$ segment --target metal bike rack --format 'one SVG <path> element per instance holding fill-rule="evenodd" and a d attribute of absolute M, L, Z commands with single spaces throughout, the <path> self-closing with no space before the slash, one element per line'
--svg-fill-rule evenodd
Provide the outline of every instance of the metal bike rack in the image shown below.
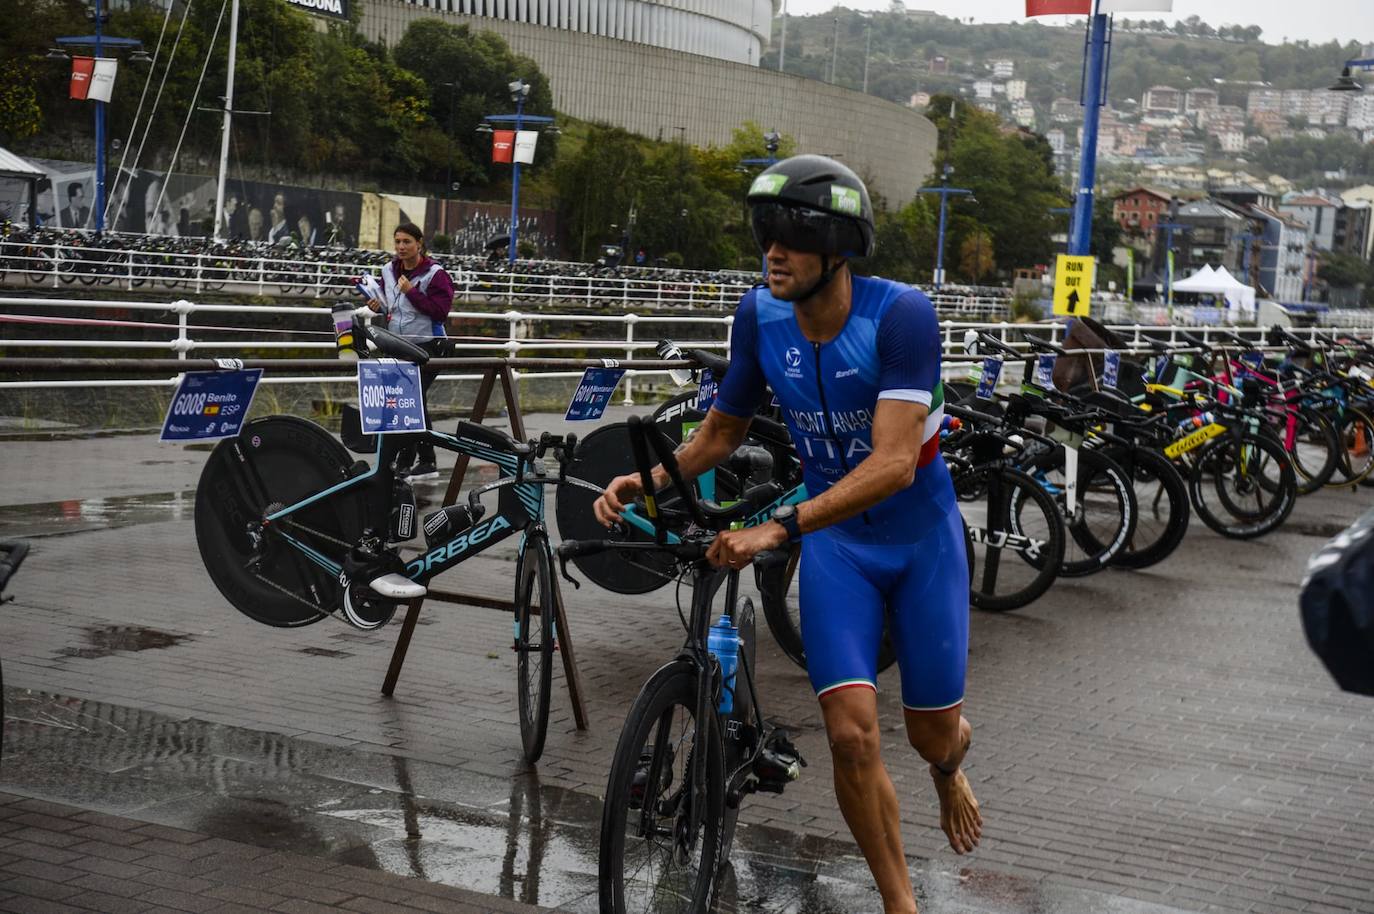
<path fill-rule="evenodd" d="M 467 421 L 482 423 L 487 416 L 495 386 L 500 382 L 513 438 L 524 442 L 526 435 L 516 382 L 519 369 L 576 373 L 587 368 L 606 367 L 603 359 L 475 358 L 433 358 L 429 364 L 442 369 L 480 369 L 482 380 Z M 0 374 L 61 374 L 76 373 L 151 374 L 222 370 L 220 362 L 212 359 L 140 359 L 0 358 Z M 432 590 L 425 597 L 409 602 L 381 691 L 388 698 L 394 693 L 422 607 L 426 600 L 513 612 L 514 602 L 481 595 Z M 560 584 L 556 573 L 551 576 L 559 647 L 577 729 L 588 730 L 589 721 Z M 266 371 L 323 372 L 334 375 L 354 363 L 320 359 L 261 359 L 240 361 L 243 368 L 261 368 Z M 467 454 L 459 454 L 440 507 L 455 505 L 469 461 Z M 681 361 L 635 360 L 618 362 L 630 378 L 637 371 L 661 371 L 693 364 Z"/>

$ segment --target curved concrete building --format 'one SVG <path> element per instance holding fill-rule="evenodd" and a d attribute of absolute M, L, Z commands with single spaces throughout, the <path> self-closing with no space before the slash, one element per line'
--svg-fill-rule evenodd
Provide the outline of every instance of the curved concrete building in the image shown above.
<path fill-rule="evenodd" d="M 609 123 L 649 137 L 677 138 L 679 129 L 686 141 L 699 146 L 728 144 L 737 128 L 749 121 L 795 138 L 800 151 L 840 156 L 893 205 L 905 205 L 930 173 L 938 139 L 934 124 L 910 109 L 877 97 L 757 67 L 778 0 L 392 0 L 371 0 L 363 7 L 362 32 L 388 45 L 396 43 L 412 21 L 430 16 L 499 34 L 517 54 L 533 58 L 550 80 L 556 109 L 579 119 Z"/>
<path fill-rule="evenodd" d="M 430 10 L 499 21 L 523 23 L 642 44 L 746 64 L 756 64 L 768 39 L 775 0 L 422 0 L 414 5 Z"/>

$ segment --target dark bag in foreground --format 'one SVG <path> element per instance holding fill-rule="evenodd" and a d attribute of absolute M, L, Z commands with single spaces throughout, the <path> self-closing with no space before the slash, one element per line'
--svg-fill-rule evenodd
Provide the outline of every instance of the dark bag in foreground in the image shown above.
<path fill-rule="evenodd" d="M 1303 627 L 1310 645 L 1343 690 L 1374 697 L 1374 511 L 1370 511 L 1313 555 L 1309 560 L 1300 598 Z"/>

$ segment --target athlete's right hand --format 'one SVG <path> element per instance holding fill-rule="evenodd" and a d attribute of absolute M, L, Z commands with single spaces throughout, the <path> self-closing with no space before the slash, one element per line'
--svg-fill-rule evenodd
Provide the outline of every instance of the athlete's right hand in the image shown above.
<path fill-rule="evenodd" d="M 618 476 L 610 482 L 601 496 L 594 502 L 593 509 L 598 522 L 608 527 L 622 519 L 621 515 L 627 504 L 643 492 L 641 481 L 637 474 Z"/>

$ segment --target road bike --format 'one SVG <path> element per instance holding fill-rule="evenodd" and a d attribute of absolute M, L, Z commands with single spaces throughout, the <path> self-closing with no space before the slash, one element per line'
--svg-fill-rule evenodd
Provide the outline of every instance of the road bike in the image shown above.
<path fill-rule="evenodd" d="M 682 621 L 687 637 L 679 653 L 650 677 L 632 703 L 614 753 L 602 810 L 598 883 L 602 914 L 700 912 L 710 910 L 731 851 L 740 805 L 746 796 L 758 791 L 779 793 L 798 776 L 805 763 L 783 729 L 770 727 L 761 708 L 754 678 L 754 618 L 752 601 L 739 598 L 739 570 L 714 568 L 705 557 L 714 535 L 764 508 L 782 493 L 775 482 L 749 488 L 731 507 L 700 499 L 681 477 L 670 445 L 646 423 L 633 416 L 628 424 L 634 460 L 648 494 L 639 505 L 655 526 L 654 540 L 630 543 L 622 539 L 566 540 L 557 549 L 565 578 L 569 559 L 610 551 L 660 552 L 691 580 L 690 613 Z M 648 453 L 650 445 L 669 475 L 676 508 L 670 510 L 652 484 Z M 712 636 L 737 640 L 737 666 L 729 670 L 711 648 Z M 712 626 L 713 603 L 723 586 L 722 617 Z M 686 528 L 674 543 L 668 540 L 669 530 Z"/>
<path fill-rule="evenodd" d="M 246 422 L 239 436 L 221 441 L 208 458 L 197 486 L 195 524 L 200 553 L 212 581 L 234 607 L 256 621 L 275 627 L 298 627 L 334 616 L 367 631 L 386 625 L 400 605 L 423 597 L 432 578 L 518 533 L 521 537 L 516 568 L 514 635 L 522 741 L 526 760 L 534 763 L 542 753 L 547 727 L 555 640 L 552 555 L 544 518 L 545 486 L 598 488 L 565 473 L 577 439 L 547 435 L 522 444 L 501 430 L 461 420 L 454 435 L 428 429 L 412 434 L 362 435 L 356 409 L 345 407 L 341 442 L 319 425 L 293 416 L 271 416 Z M 419 522 L 413 488 L 396 473 L 397 455 L 424 439 L 437 447 L 495 464 L 502 478 L 470 492 L 468 503 L 439 508 Z M 356 321 L 355 340 L 370 340 L 384 355 L 424 365 L 430 355 L 400 337 Z M 423 528 L 425 547 L 418 555 L 403 558 L 399 546 L 418 537 Z M 497 492 L 497 511 L 488 517 L 480 496 Z M 550 474 L 544 459 L 552 453 L 560 470 Z M 354 459 L 350 451 L 373 454 L 373 463 Z"/>

